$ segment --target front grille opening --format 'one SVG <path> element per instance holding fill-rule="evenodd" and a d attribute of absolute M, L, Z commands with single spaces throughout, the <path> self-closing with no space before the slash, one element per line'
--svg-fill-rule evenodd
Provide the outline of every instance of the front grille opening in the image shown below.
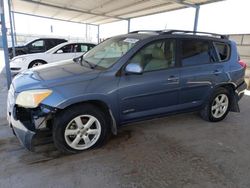
<path fill-rule="evenodd" d="M 22 68 L 9 68 L 12 70 L 17 71 L 21 69 Z"/>
<path fill-rule="evenodd" d="M 22 121 L 20 122 L 25 121 L 30 121 L 30 123 L 32 119 L 31 116 L 31 111 L 32 110 L 21 107 L 16 107 L 16 119 Z"/>

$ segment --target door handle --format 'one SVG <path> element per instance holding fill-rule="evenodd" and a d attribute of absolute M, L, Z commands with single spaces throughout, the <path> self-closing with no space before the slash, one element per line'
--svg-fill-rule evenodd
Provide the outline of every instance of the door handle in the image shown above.
<path fill-rule="evenodd" d="M 215 75 L 221 74 L 223 72 L 219 70 L 214 70 L 213 73 Z"/>
<path fill-rule="evenodd" d="M 176 82 L 180 79 L 179 78 L 174 76 L 170 76 L 167 80 L 171 82 Z"/>

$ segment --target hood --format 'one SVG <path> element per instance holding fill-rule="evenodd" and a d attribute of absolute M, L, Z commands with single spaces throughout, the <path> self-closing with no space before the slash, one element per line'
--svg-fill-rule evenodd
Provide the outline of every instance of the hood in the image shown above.
<path fill-rule="evenodd" d="M 30 57 L 34 57 L 38 56 L 41 57 L 41 55 L 45 54 L 43 53 L 31 53 L 33 54 L 29 54 L 19 55 L 14 57 L 10 60 L 12 61 L 16 59 Z"/>
<path fill-rule="evenodd" d="M 22 49 L 26 47 L 24 46 L 20 46 L 22 45 L 18 46 L 15 46 L 15 49 Z M 12 50 L 12 47 L 9 47 L 8 49 L 9 51 Z"/>
<path fill-rule="evenodd" d="M 33 68 L 19 74 L 13 79 L 12 83 L 14 87 L 16 92 L 20 92 L 26 90 L 34 89 L 51 88 L 62 85 L 65 85 L 94 79 L 99 75 L 100 71 L 101 70 L 94 70 L 88 67 L 88 65 L 81 65 L 77 63 L 72 60 L 68 60 L 66 61 L 62 61 L 54 63 L 48 64 Z"/>

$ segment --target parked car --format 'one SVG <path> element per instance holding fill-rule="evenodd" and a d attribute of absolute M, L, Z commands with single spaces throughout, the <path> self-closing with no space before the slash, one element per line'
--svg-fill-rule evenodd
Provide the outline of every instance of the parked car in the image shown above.
<path fill-rule="evenodd" d="M 8 95 L 8 117 L 9 123 L 17 137 L 24 146 L 30 150 L 34 149 L 32 144 L 34 136 L 42 130 L 51 130 L 55 146 L 61 151 L 67 153 L 74 153 L 102 145 L 110 133 L 117 134 L 117 129 L 127 123 L 149 119 L 182 112 L 199 111 L 202 118 L 211 122 L 217 122 L 223 120 L 230 111 L 239 112 L 238 102 L 244 94 L 246 87 L 244 76 L 246 64 L 239 59 L 235 42 L 228 40 L 226 36 L 204 33 L 196 33 L 185 31 L 170 31 L 152 32 L 134 32 L 124 35 L 117 36 L 104 41 L 81 57 L 72 60 L 46 65 L 29 70 L 17 75 L 13 80 Z"/>
<path fill-rule="evenodd" d="M 10 65 L 11 73 L 14 75 L 27 69 L 31 68 L 45 64 L 59 61 L 63 60 L 72 59 L 81 55 L 89 50 L 95 46 L 95 44 L 91 43 L 72 43 L 66 42 L 60 44 L 44 53 L 38 53 L 22 55 L 15 57 L 11 60 Z"/>
<path fill-rule="evenodd" d="M 44 52 L 56 46 L 61 43 L 67 42 L 67 40 L 58 38 L 39 38 L 28 42 L 22 46 L 15 46 L 15 54 L 16 56 L 26 54 L 37 53 Z M 9 48 L 8 49 L 10 59 L 14 58 L 13 57 L 13 53 L 12 48 L 13 47 Z"/>

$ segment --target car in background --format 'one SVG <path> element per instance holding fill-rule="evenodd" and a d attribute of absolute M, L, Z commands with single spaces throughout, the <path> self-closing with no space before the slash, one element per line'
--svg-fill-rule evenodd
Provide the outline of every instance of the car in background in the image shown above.
<path fill-rule="evenodd" d="M 80 56 L 84 53 L 91 49 L 96 45 L 92 43 L 81 43 L 71 42 L 67 42 L 58 45 L 55 47 L 49 50 L 44 53 L 38 53 L 22 55 L 13 58 L 10 62 L 10 67 L 12 75 L 14 75 L 19 73 L 27 69 L 31 68 L 45 64 L 74 58 Z"/>
<path fill-rule="evenodd" d="M 62 43 L 67 42 L 67 40 L 58 38 L 39 38 L 28 42 L 22 46 L 16 46 L 15 49 L 15 54 L 16 56 L 26 54 L 37 53 L 44 52 Z M 12 48 L 13 47 L 8 48 L 9 56 L 10 59 L 14 58 L 13 57 L 13 53 Z"/>

